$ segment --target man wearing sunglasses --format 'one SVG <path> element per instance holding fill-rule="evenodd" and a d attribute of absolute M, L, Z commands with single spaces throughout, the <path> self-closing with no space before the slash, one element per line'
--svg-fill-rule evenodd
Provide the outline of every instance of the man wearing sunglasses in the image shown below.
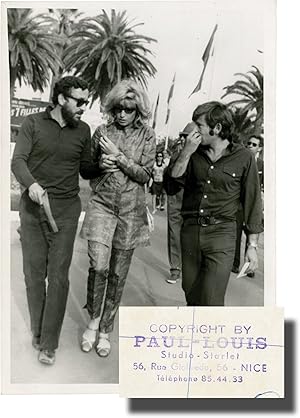
<path fill-rule="evenodd" d="M 66 306 L 69 284 L 68 274 L 71 261 L 78 220 L 81 210 L 81 204 L 79 196 L 79 172 L 84 179 L 96 178 L 100 173 L 98 164 L 91 164 L 91 139 L 89 126 L 80 120 L 88 103 L 88 86 L 86 82 L 76 77 L 70 76 L 61 79 L 55 85 L 52 98 L 53 106 L 49 106 L 46 111 L 28 116 L 23 122 L 17 140 L 12 161 L 12 169 L 23 190 L 20 203 L 21 237 L 25 281 L 30 317 L 33 347 L 39 351 L 38 359 L 41 363 L 52 365 L 55 361 L 55 350 L 57 349 Z M 48 284 L 46 288 L 46 277 Z"/>
<path fill-rule="evenodd" d="M 263 146 L 263 138 L 259 136 L 253 136 L 248 140 L 247 144 L 247 147 L 251 153 L 255 156 L 260 183 L 261 189 L 263 192 L 264 184 L 264 165 L 263 161 L 259 156 L 262 150 Z"/>

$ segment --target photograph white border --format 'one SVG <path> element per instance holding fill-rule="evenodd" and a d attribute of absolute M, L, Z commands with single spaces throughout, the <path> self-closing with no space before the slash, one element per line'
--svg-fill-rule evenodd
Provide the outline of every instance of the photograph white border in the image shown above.
<path fill-rule="evenodd" d="M 254 3 L 260 8 L 264 7 L 265 22 L 264 26 L 265 32 L 265 58 L 264 62 L 265 86 L 264 90 L 265 94 L 264 112 L 265 118 L 264 128 L 266 138 L 274 138 L 274 141 L 265 141 L 265 220 L 264 273 L 264 306 L 275 305 L 276 276 L 275 271 L 276 264 L 275 229 L 275 157 L 275 104 L 276 32 L 275 0 L 268 0 L 251 2 L 253 8 Z M 1 102 L 2 106 L 1 125 L 1 167 L 6 176 L 1 176 L 1 228 L 2 233 L 1 248 L 1 260 L 2 294 L 2 331 L 3 341 L 10 341 L 10 249 L 8 244 L 10 233 L 9 227 L 10 211 L 9 198 L 10 194 L 9 179 L 10 166 L 9 149 L 9 131 L 10 109 L 7 105 L 9 94 L 9 82 L 7 40 L 4 31 L 6 24 L 5 7 L 36 7 L 48 5 L 54 7 L 74 7 L 74 2 L 25 2 L 2 2 L 1 19 L 1 30 L 2 34 L 1 41 L 2 54 L 1 81 Z M 10 344 L 2 344 L 2 367 L 2 382 L 5 393 L 116 393 L 118 385 L 75 384 L 53 385 L 37 385 L 23 384 L 18 385 L 10 383 Z M 223 7 L 235 8 L 242 3 L 238 0 L 219 0 Z M 97 2 L 89 2 L 84 5 L 91 6 Z M 105 4 L 111 2 L 104 2 L 100 4 L 101 9 Z"/>

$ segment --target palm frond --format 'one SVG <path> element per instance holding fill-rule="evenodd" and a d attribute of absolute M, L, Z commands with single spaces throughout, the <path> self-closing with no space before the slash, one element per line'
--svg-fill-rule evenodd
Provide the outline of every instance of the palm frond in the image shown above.
<path fill-rule="evenodd" d="M 99 16 L 82 18 L 79 22 L 80 26 L 80 30 L 75 32 L 71 35 L 72 43 L 65 50 L 63 54 L 63 60 L 67 70 L 73 69 L 77 75 L 79 75 L 86 79 L 92 93 L 92 100 L 102 97 L 119 81 L 123 78 L 132 78 L 139 81 L 145 86 L 147 83 L 147 77 L 153 77 L 156 72 L 156 69 L 147 56 L 153 55 L 152 51 L 144 45 L 157 41 L 153 38 L 135 33 L 134 29 L 142 25 L 143 23 L 133 23 L 128 21 L 126 11 L 118 12 L 112 8 L 110 15 L 104 9 Z"/>
<path fill-rule="evenodd" d="M 222 97 L 223 98 L 229 96 L 238 96 L 242 98 L 233 100 L 228 103 L 229 106 L 233 106 L 241 107 L 240 113 L 243 112 L 247 114 L 254 112 L 254 118 L 255 124 L 263 124 L 263 76 L 258 67 L 252 66 L 252 68 L 247 74 L 237 73 L 234 75 L 242 77 L 242 79 L 237 80 L 234 84 L 224 87 L 225 92 Z M 242 123 L 242 115 L 237 115 L 236 117 L 238 122 Z M 245 129 L 250 124 L 245 122 Z"/>

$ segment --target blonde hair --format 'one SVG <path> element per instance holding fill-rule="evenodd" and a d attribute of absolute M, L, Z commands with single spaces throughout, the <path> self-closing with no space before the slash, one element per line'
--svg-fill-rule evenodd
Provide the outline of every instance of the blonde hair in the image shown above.
<path fill-rule="evenodd" d="M 151 114 L 150 107 L 150 103 L 147 95 L 143 88 L 135 82 L 131 80 L 123 80 L 115 85 L 105 98 L 104 105 L 104 111 L 109 115 L 112 120 L 114 119 L 114 110 L 118 105 L 123 104 L 129 106 L 135 103 L 136 109 L 136 117 L 134 121 L 134 125 L 137 126 L 146 122 L 150 118 Z"/>

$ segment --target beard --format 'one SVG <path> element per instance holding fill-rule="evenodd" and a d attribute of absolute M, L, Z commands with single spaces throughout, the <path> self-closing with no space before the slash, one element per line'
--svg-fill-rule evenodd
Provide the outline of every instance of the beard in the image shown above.
<path fill-rule="evenodd" d="M 66 106 L 62 106 L 61 111 L 63 118 L 68 126 L 72 128 L 74 128 L 78 127 L 79 123 L 80 120 L 75 118 L 75 116 L 77 113 L 81 115 L 84 113 L 82 111 L 74 113 L 69 110 L 68 109 Z"/>

